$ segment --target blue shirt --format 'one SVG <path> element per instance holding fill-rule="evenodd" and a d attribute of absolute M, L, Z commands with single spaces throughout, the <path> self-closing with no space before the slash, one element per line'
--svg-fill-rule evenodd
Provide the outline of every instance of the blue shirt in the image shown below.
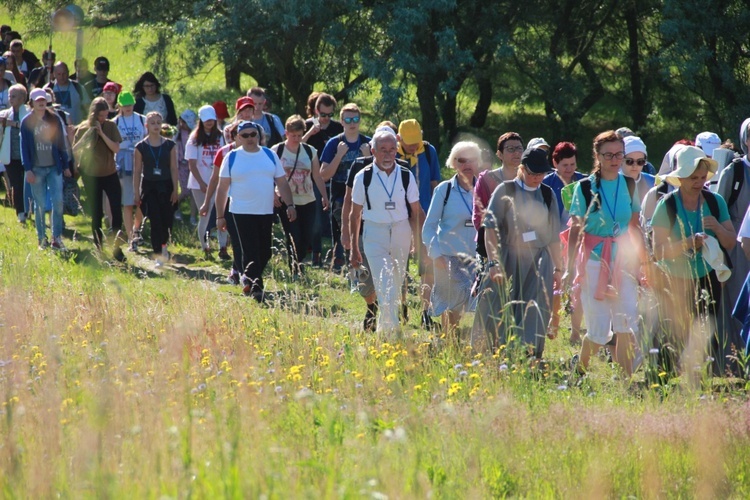
<path fill-rule="evenodd" d="M 342 160 L 336 172 L 330 180 L 338 183 L 346 183 L 351 165 L 358 157 L 362 156 L 360 148 L 363 144 L 370 142 L 370 137 L 360 134 L 355 142 L 347 142 L 345 134 L 340 134 L 328 140 L 322 153 L 320 158 L 321 164 L 326 163 L 330 163 L 335 158 L 339 142 L 342 141 L 346 143 L 349 149 Z"/>
<path fill-rule="evenodd" d="M 552 172 L 544 178 L 543 183 L 551 188 L 556 195 L 560 218 L 560 227 L 562 228 L 567 226 L 570 215 L 564 206 L 562 199 L 562 190 L 565 186 L 564 181 L 558 176 L 556 172 Z M 585 175 L 579 172 L 575 171 L 572 178 L 571 182 L 575 182 L 586 177 Z"/>
<path fill-rule="evenodd" d="M 437 151 L 431 144 L 426 143 L 424 152 L 417 156 L 417 162 L 416 166 L 410 168 L 416 179 L 418 185 L 421 205 L 423 210 L 427 212 L 429 208 L 433 194 L 432 185 L 432 181 L 441 182 L 441 177 L 440 166 Z M 400 158 L 401 154 L 396 156 Z"/>
<path fill-rule="evenodd" d="M 587 214 L 589 207 L 585 206 L 585 201 L 580 184 L 576 186 L 571 204 L 570 215 L 585 219 L 584 231 L 595 236 L 606 237 L 614 236 L 615 221 L 619 224 L 619 234 L 626 232 L 633 213 L 639 213 L 640 205 L 637 187 L 631 200 L 625 177 L 619 173 L 617 179 L 607 180 L 601 179 L 601 207 Z M 599 193 L 595 174 L 588 177 L 591 181 L 592 206 L 593 205 L 594 195 Z M 602 243 L 594 248 L 591 258 L 598 261 L 601 257 Z M 616 244 L 613 244 L 612 255 L 613 260 L 617 250 Z"/>
<path fill-rule="evenodd" d="M 474 193 L 473 189 L 467 192 L 463 190 L 458 183 L 456 175 L 449 180 L 441 182 L 435 189 L 432 201 L 428 208 L 422 231 L 423 241 L 428 250 L 428 254 L 432 259 L 442 256 L 457 256 L 462 253 L 471 256 L 475 255 L 476 245 L 475 239 L 477 233 L 472 222 L 473 197 Z M 446 203 L 444 200 L 450 187 L 450 194 Z"/>

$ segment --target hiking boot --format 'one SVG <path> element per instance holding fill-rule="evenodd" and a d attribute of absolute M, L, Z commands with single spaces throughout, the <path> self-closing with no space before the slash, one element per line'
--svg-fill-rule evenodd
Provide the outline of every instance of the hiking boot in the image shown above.
<path fill-rule="evenodd" d="M 228 277 L 227 278 L 227 282 L 232 285 L 239 285 L 240 283 L 240 274 L 236 270 L 232 269 Z"/>
<path fill-rule="evenodd" d="M 133 232 L 133 242 L 137 245 L 142 245 L 144 242 L 144 240 L 141 233 L 141 230 L 137 230 Z"/>
<path fill-rule="evenodd" d="M 229 254 L 226 247 L 221 247 L 218 253 L 219 258 L 222 260 L 231 260 L 232 258 Z"/>

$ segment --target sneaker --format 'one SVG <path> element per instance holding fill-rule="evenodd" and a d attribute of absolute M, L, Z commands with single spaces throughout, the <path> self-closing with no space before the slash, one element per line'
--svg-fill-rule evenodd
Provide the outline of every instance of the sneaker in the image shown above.
<path fill-rule="evenodd" d="M 164 262 L 168 262 L 170 259 L 170 254 L 167 249 L 167 245 L 162 245 L 161 255 L 160 259 Z"/>
<path fill-rule="evenodd" d="M 232 258 L 229 254 L 226 247 L 221 247 L 219 251 L 218 255 L 221 260 L 231 260 Z"/>
<path fill-rule="evenodd" d="M 133 232 L 133 242 L 137 244 L 137 245 L 141 245 L 145 242 L 143 238 L 140 230 L 138 230 Z"/>
<path fill-rule="evenodd" d="M 54 250 L 61 251 L 65 251 L 67 250 L 63 243 L 61 238 L 59 237 L 55 237 L 52 241 L 50 245 L 50 248 Z"/>
<path fill-rule="evenodd" d="M 240 283 L 240 273 L 233 269 L 227 278 L 227 282 L 232 285 L 239 285 Z"/>
<path fill-rule="evenodd" d="M 134 240 L 132 241 L 131 241 L 128 247 L 128 251 L 131 252 L 137 252 L 138 248 L 138 245 L 136 241 Z"/>
<path fill-rule="evenodd" d="M 49 242 L 47 238 L 45 237 L 44 239 L 39 242 L 39 246 L 37 247 L 41 250 L 44 250 L 48 248 L 49 246 Z"/>
<path fill-rule="evenodd" d="M 25 213 L 19 213 L 18 215 L 17 213 L 18 222 L 21 224 L 25 224 L 27 220 L 27 217 Z"/>

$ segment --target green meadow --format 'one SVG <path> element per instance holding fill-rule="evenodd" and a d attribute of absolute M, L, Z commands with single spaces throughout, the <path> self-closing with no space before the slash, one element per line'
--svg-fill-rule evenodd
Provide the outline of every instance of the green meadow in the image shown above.
<path fill-rule="evenodd" d="M 66 217 L 65 254 L 37 249 L 34 225 L 20 226 L 11 207 L 0 207 L 0 491 L 4 498 L 515 498 L 750 498 L 750 407 L 744 381 L 711 379 L 701 370 L 684 379 L 641 370 L 629 382 L 600 355 L 584 380 L 570 374 L 569 361 L 578 348 L 567 341 L 567 329 L 546 345 L 547 370 L 532 366 L 510 345 L 492 353 L 474 352 L 466 342 L 473 315 L 467 315 L 457 336 L 421 331 L 415 281 L 410 284 L 410 316 L 401 339 L 392 340 L 361 332 L 364 302 L 350 293 L 346 277 L 313 267 L 297 281 L 288 274 L 280 238 L 266 275 L 275 300 L 260 306 L 225 281 L 229 263 L 203 258 L 193 227 L 178 221 L 173 232 L 172 262 L 158 269 L 145 250 L 128 254 L 124 264 L 94 250 L 87 216 Z M 86 33 L 84 54 L 90 61 L 104 53 L 112 60 L 111 78 L 129 87 L 145 65 L 136 40 L 126 28 Z M 194 77 L 171 74 L 168 87 L 179 108 L 233 97 L 223 90 L 223 72 L 219 66 Z M 74 60 L 73 35 L 56 34 L 52 44 L 60 60 Z M 40 56 L 47 42 L 33 38 L 28 47 Z"/>

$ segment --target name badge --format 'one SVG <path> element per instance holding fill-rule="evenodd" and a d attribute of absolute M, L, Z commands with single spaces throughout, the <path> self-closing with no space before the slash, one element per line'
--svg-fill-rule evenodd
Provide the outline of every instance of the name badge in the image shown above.
<path fill-rule="evenodd" d="M 466 219 L 465 222 L 465 227 L 473 227 L 473 223 L 472 219 Z"/>
<path fill-rule="evenodd" d="M 162 171 L 163 170 L 157 168 L 153 169 L 153 174 L 156 176 L 160 176 L 162 175 Z"/>
<path fill-rule="evenodd" d="M 523 233 L 522 238 L 523 236 L 523 242 L 526 243 L 531 242 L 536 240 L 537 238 L 535 231 L 531 231 Z"/>
<path fill-rule="evenodd" d="M 396 203 L 392 201 L 387 201 L 389 202 L 385 202 L 385 210 L 395 210 L 396 208 Z"/>

